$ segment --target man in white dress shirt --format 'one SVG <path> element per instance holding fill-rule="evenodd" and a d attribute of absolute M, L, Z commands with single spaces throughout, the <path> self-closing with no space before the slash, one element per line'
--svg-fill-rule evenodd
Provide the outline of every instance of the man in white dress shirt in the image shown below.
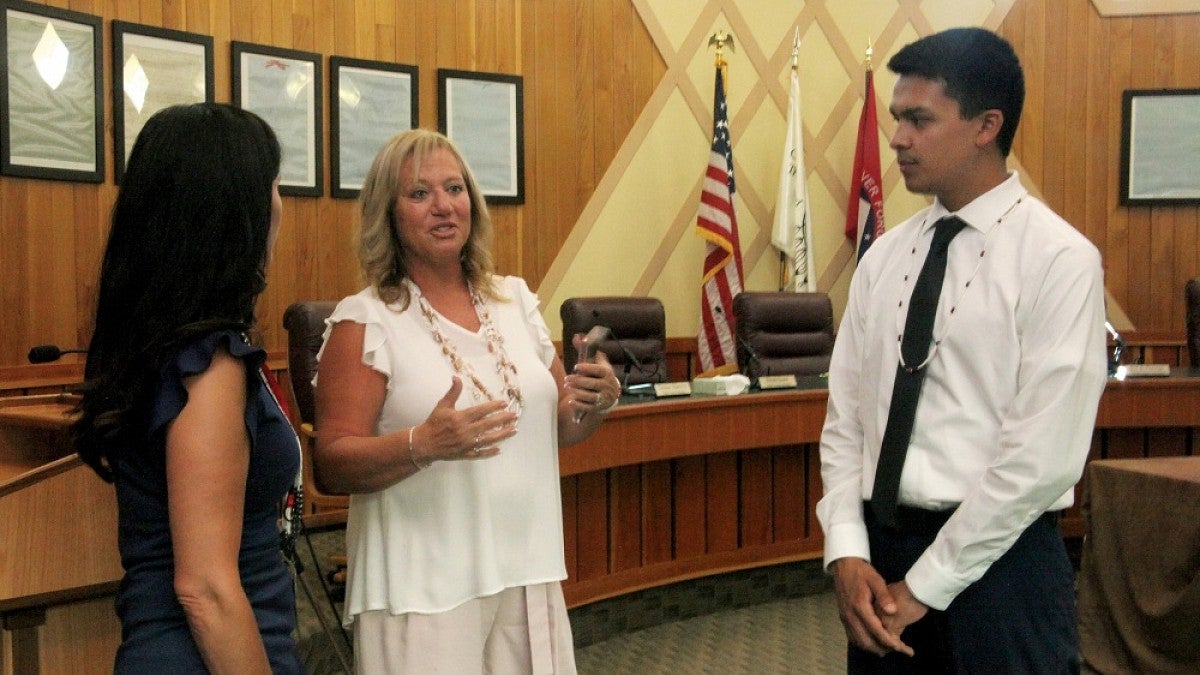
<path fill-rule="evenodd" d="M 1027 192 L 1005 165 L 1025 99 L 1021 63 L 1007 42 L 985 29 L 964 28 L 933 34 L 904 47 L 887 64 L 898 75 L 890 110 L 898 125 L 891 142 L 908 190 L 934 196 L 933 204 L 879 238 L 859 264 L 835 345 L 829 379 L 829 404 L 821 442 L 824 494 L 817 511 L 826 537 L 825 564 L 835 577 L 840 613 L 850 643 L 849 672 L 1078 672 L 1079 662 L 1073 574 L 1057 525 L 1057 513 L 1072 503 L 1072 488 L 1081 476 L 1106 375 L 1103 280 L 1099 252 L 1085 237 Z M 920 313 L 934 318 L 922 330 Z"/>

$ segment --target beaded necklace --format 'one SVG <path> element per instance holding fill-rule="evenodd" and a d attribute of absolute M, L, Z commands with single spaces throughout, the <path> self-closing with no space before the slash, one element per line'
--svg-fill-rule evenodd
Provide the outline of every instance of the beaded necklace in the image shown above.
<path fill-rule="evenodd" d="M 497 329 L 481 296 L 473 287 L 469 286 L 470 296 L 485 337 L 488 352 L 495 362 L 495 370 L 501 377 L 503 384 L 503 394 L 508 403 L 508 409 L 520 413 L 524 405 L 523 395 L 517 381 L 518 370 L 505 351 L 503 337 Z M 419 289 L 413 284 L 419 308 L 431 332 L 433 339 L 449 362 L 455 373 L 469 380 L 473 386 L 472 396 L 478 402 L 498 400 L 479 378 L 470 364 L 464 361 L 452 344 L 441 331 L 439 317 Z"/>
<path fill-rule="evenodd" d="M 912 293 L 911 279 L 915 282 L 913 270 L 916 265 L 916 242 L 925 230 L 928 219 L 928 215 L 914 234 L 910 251 L 909 271 L 903 277 L 904 283 L 901 288 L 901 299 L 898 304 L 899 310 L 897 314 L 897 346 L 900 366 L 910 373 L 920 370 L 928 365 L 934 357 L 940 344 L 949 331 L 951 320 L 964 294 L 978 274 L 985 256 L 990 235 L 1015 208 L 1021 204 L 1027 193 L 1023 192 L 997 219 L 995 225 L 986 235 L 971 273 L 964 284 L 959 288 L 952 301 L 947 315 L 924 360 L 916 366 L 910 366 L 905 362 L 902 349 L 903 327 L 907 318 L 905 303 Z"/>

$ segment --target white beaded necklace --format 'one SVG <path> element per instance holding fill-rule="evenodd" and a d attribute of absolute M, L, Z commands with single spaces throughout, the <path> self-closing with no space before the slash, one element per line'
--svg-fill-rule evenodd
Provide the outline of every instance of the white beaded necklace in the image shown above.
<path fill-rule="evenodd" d="M 519 414 L 524 405 L 523 395 L 517 381 L 518 370 L 505 351 L 503 337 L 497 329 L 480 295 L 473 287 L 469 286 L 471 299 L 485 337 L 488 351 L 495 362 L 495 370 L 503 381 L 503 394 L 508 403 L 508 409 Z M 455 373 L 469 380 L 472 385 L 472 397 L 478 402 L 498 400 L 479 378 L 470 364 L 464 361 L 452 344 L 441 331 L 439 317 L 419 289 L 413 284 L 419 308 L 431 332 L 433 339 L 449 362 Z"/>
<path fill-rule="evenodd" d="M 928 215 L 913 235 L 910 251 L 910 259 L 909 268 L 903 278 L 904 283 L 901 288 L 901 298 L 898 303 L 897 322 L 898 331 L 897 338 L 897 347 L 900 366 L 910 373 L 920 370 L 928 365 L 934 357 L 942 341 L 948 333 L 951 321 L 962 298 L 981 268 L 991 234 L 1014 209 L 1021 204 L 1028 192 L 1023 192 L 997 219 L 995 225 L 986 235 L 971 273 L 964 284 L 959 288 L 950 305 L 946 319 L 942 322 L 940 334 L 935 334 L 933 342 L 924 360 L 916 366 L 910 366 L 905 362 L 902 348 L 903 330 L 907 317 L 905 304 L 912 294 L 911 278 L 915 284 L 914 268 L 916 264 L 916 242 L 925 230 L 928 219 Z"/>

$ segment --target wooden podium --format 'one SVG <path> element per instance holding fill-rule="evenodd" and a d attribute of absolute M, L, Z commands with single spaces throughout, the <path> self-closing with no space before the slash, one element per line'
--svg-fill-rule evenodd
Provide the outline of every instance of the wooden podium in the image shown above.
<path fill-rule="evenodd" d="M 117 512 L 114 487 L 104 482 L 73 453 L 69 437 L 69 412 L 75 400 L 63 394 L 0 399 L 0 675 L 36 673 L 110 673 L 121 630 L 112 603 L 122 573 L 117 546 Z"/>

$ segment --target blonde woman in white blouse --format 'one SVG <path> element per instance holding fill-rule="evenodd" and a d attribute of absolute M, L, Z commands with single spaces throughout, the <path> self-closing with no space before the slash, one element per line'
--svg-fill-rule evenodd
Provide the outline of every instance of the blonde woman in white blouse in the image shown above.
<path fill-rule="evenodd" d="M 482 195 L 460 153 L 446 137 L 428 130 L 411 130 L 395 136 L 376 156 L 361 193 L 360 261 L 369 286 L 341 302 L 329 320 L 318 374 L 316 478 L 324 488 L 351 494 L 347 539 L 349 559 L 345 623 L 353 626 L 357 672 L 575 672 L 573 644 L 560 582 L 566 577 L 557 450 L 591 435 L 620 396 L 619 383 L 603 354 L 566 375 L 540 314 L 537 298 L 520 278 L 493 275 L 490 249 L 492 227 Z"/>

